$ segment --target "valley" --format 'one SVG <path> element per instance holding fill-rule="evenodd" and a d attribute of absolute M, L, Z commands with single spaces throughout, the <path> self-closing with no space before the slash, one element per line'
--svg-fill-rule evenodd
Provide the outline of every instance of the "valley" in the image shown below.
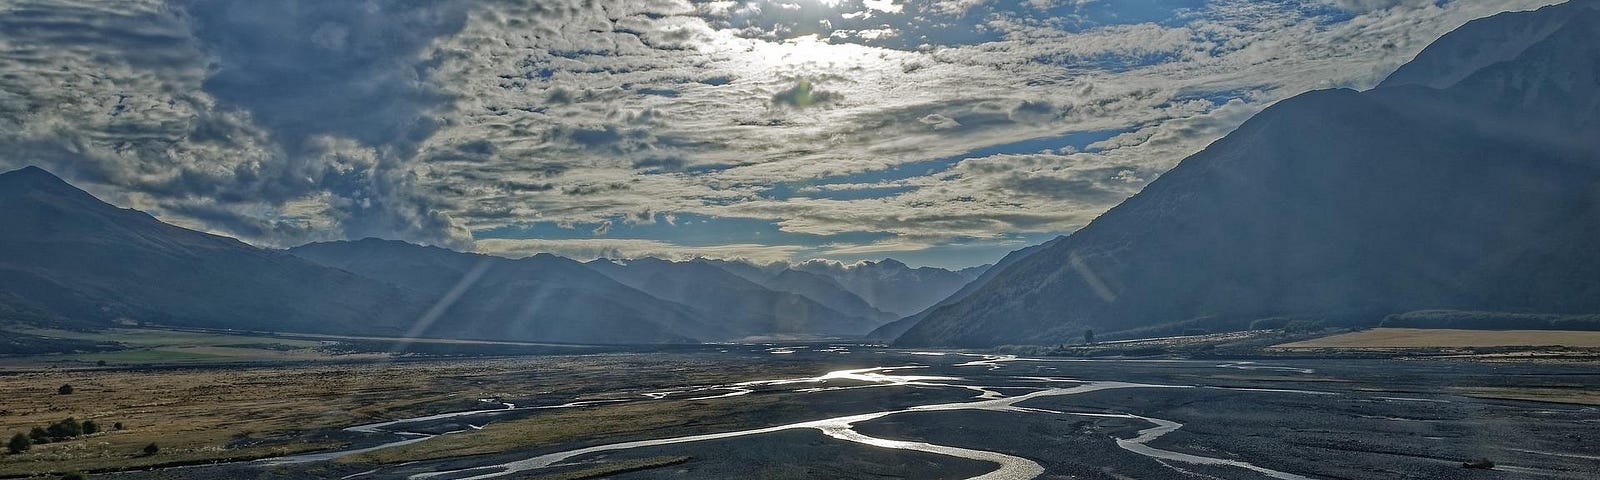
<path fill-rule="evenodd" d="M 1026 357 L 946 351 L 905 351 L 865 345 L 863 344 L 708 345 L 689 350 L 453 359 L 416 357 L 326 365 L 174 366 L 103 370 L 15 369 L 0 378 L 0 393 L 14 399 L 0 425 L 9 431 L 67 416 L 126 423 L 128 428 L 37 447 L 28 454 L 2 457 L 0 476 L 42 473 L 64 464 L 118 478 L 697 478 L 754 474 L 763 478 L 893 476 L 916 478 L 1032 478 L 1041 472 L 1083 478 L 1368 478 L 1588 478 L 1600 471 L 1592 443 L 1581 440 L 1595 429 L 1594 400 L 1582 388 L 1600 381 L 1590 363 L 1489 363 L 1456 359 L 1219 361 L 1207 359 Z M 1497 462 L 1494 472 L 1462 469 L 1461 461 L 1483 457 Z M 146 456 L 133 453 L 148 441 L 162 443 L 161 453 Z M 56 395 L 54 385 L 74 384 L 72 395 Z M 1541 399 L 1495 392 L 1549 392 Z M 218 462 L 223 464 L 161 469 L 157 467 Z"/>

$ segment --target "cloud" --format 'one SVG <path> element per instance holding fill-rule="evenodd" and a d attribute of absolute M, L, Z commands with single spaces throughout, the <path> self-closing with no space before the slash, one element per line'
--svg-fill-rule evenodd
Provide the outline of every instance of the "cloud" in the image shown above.
<path fill-rule="evenodd" d="M 766 255 L 861 255 L 993 245 L 1073 231 L 1271 103 L 1315 88 L 1371 86 L 1443 33 L 1475 17 L 1545 5 L 1551 0 L 1214 2 L 1177 9 L 1122 2 L 949 1 L 943 2 L 586 0 L 327 2 L 14 0 L 0 9 L 0 162 L 3 167 L 39 163 L 119 204 L 151 211 L 165 220 L 277 247 L 312 240 L 378 236 L 458 246 L 507 245 L 491 233 L 530 222 L 588 226 L 578 234 L 609 235 L 645 220 L 706 218 L 777 225 L 783 235 L 841 238 L 827 247 L 744 241 L 727 251 Z M 595 242 L 632 252 L 712 252 L 677 242 L 596 238 Z M 582 239 L 547 245 L 577 251 Z"/>
<path fill-rule="evenodd" d="M 801 108 L 830 103 L 840 100 L 843 96 L 837 93 L 826 91 L 816 88 L 810 80 L 800 79 L 791 87 L 775 93 L 771 100 L 773 104 Z"/>
<path fill-rule="evenodd" d="M 431 84 L 428 47 L 438 38 L 452 35 L 462 28 L 467 17 L 465 1 L 403 1 L 363 2 L 209 0 L 184 2 L 181 6 L 200 49 L 208 56 L 207 77 L 201 87 L 223 106 L 248 110 L 256 123 L 266 128 L 291 151 L 317 136 L 347 137 L 369 146 L 388 146 L 407 151 L 429 136 L 436 127 L 434 116 L 449 105 L 451 98 Z"/>
<path fill-rule="evenodd" d="M 236 236 L 265 245 L 290 245 L 312 240 L 380 235 L 448 245 L 470 243 L 470 233 L 416 192 L 415 176 L 407 169 L 406 135 L 379 142 L 358 124 L 401 117 L 393 108 L 381 113 L 335 115 L 374 107 L 353 102 L 388 96 L 389 90 L 351 99 L 356 88 L 324 83 L 327 91 L 297 85 L 293 96 L 267 90 L 253 93 L 232 80 L 237 64 L 249 64 L 251 75 L 278 75 L 285 85 L 316 76 L 320 66 L 293 53 L 241 56 L 238 52 L 269 51 L 276 45 L 321 45 L 365 39 L 359 30 L 341 31 L 337 22 L 315 31 L 274 32 L 268 27 L 244 27 L 219 37 L 196 33 L 204 29 L 228 31 L 226 23 L 239 17 L 191 14 L 183 5 L 133 1 L 114 4 L 28 1 L 9 3 L 0 19 L 0 65 L 7 71 L 0 108 L 0 146 L 9 152 L 3 166 L 41 164 L 117 203 L 150 211 L 180 225 Z M 312 112 L 277 110 L 274 104 L 297 105 Z M 233 4 L 211 1 L 205 8 L 224 9 Z M 379 78 L 368 85 L 392 84 Z"/>
<path fill-rule="evenodd" d="M 637 239 L 589 239 L 567 240 L 527 239 L 482 239 L 475 244 L 478 252 L 517 258 L 543 253 L 551 253 L 583 261 L 600 258 L 623 259 L 654 257 L 676 260 L 687 260 L 697 258 L 708 258 L 751 261 L 761 263 L 768 263 L 791 260 L 803 248 L 787 245 L 735 244 L 713 246 L 684 246 L 661 241 Z"/>

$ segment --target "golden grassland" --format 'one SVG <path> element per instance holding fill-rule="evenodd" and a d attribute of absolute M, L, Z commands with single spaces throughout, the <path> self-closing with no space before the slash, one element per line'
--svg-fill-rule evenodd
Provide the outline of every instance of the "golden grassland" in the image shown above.
<path fill-rule="evenodd" d="M 10 358 L 0 363 L 0 368 L 36 367 L 41 365 L 90 366 L 102 361 L 111 364 L 197 364 L 227 362 L 283 362 L 328 360 L 335 357 L 317 348 L 334 342 L 280 337 L 147 328 L 110 328 L 97 331 L 85 331 L 35 328 L 8 324 L 0 333 L 12 332 L 65 339 L 121 343 L 127 349 L 105 352 L 31 356 Z M 365 355 L 376 360 L 382 355 Z M 346 355 L 339 358 L 352 359 L 357 358 Z"/>
<path fill-rule="evenodd" d="M 603 405 L 579 409 L 554 410 L 525 418 L 490 423 L 481 429 L 436 437 L 417 443 L 346 457 L 341 461 L 366 463 L 392 463 L 502 452 L 523 448 L 604 439 L 627 438 L 672 430 L 676 436 L 746 428 L 754 414 L 771 414 L 778 400 L 769 396 L 743 396 L 721 399 L 715 404 L 691 401 L 661 401 Z"/>
<path fill-rule="evenodd" d="M 1276 345 L 1271 348 L 1288 349 L 1374 349 L 1429 348 L 1506 347 L 1534 346 L 1600 347 L 1600 331 L 1508 330 L 1415 329 L 1409 328 L 1375 328 L 1365 330 Z"/>
<path fill-rule="evenodd" d="M 223 459 L 257 458 L 338 446 L 334 441 L 305 439 L 304 432 L 435 413 L 482 408 L 481 398 L 550 398 L 552 403 L 591 398 L 597 394 L 618 389 L 714 383 L 801 373 L 801 366 L 739 366 L 678 356 L 618 354 L 605 355 L 333 364 L 298 363 L 278 365 L 117 370 L 81 370 L 51 369 L 0 375 L 0 435 L 6 437 L 70 417 L 98 422 L 108 432 L 34 447 L 24 454 L 0 455 L 0 477 L 66 471 L 99 471 Z M 651 427 L 641 420 L 649 414 L 621 409 L 599 413 L 599 423 L 620 432 Z M 692 422 L 694 405 L 682 404 L 671 417 Z M 492 436 L 529 428 L 524 424 L 486 429 Z M 576 425 L 558 415 L 534 423 L 538 425 Z M 553 431 L 537 438 L 560 440 L 583 432 Z M 423 448 L 455 452 L 465 447 L 443 442 Z M 159 444 L 161 452 L 146 457 L 138 452 L 149 443 Z M 74 394 L 60 395 L 56 390 L 64 383 L 74 386 Z M 109 431 L 115 422 L 123 422 L 125 430 Z"/>
<path fill-rule="evenodd" d="M 690 460 L 690 457 L 678 456 L 659 456 L 638 459 L 620 460 L 572 471 L 527 477 L 530 480 L 579 480 L 604 477 L 605 476 L 668 466 L 684 463 Z"/>
<path fill-rule="evenodd" d="M 1561 387 L 1478 387 L 1465 389 L 1464 395 L 1471 397 L 1493 399 L 1518 400 L 1600 406 L 1600 391 L 1591 386 L 1579 385 L 1570 385 Z"/>

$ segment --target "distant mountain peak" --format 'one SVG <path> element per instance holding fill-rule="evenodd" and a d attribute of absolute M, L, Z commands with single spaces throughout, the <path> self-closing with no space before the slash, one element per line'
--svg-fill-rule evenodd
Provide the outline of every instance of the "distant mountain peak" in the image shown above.
<path fill-rule="evenodd" d="M 1378 87 L 1364 92 L 1338 89 L 1307 92 L 1268 107 L 1073 234 L 1001 266 L 913 321 L 898 321 L 877 334 L 881 339 L 904 327 L 895 345 L 980 347 L 1071 342 L 1091 329 L 1105 338 L 1130 338 L 1245 329 L 1259 319 L 1290 318 L 1340 325 L 1369 325 L 1389 314 L 1428 309 L 1565 313 L 1600 312 L 1600 254 L 1591 246 L 1600 229 L 1600 142 L 1594 135 L 1600 115 L 1600 13 L 1589 1 L 1477 19 L 1442 37 Z"/>
<path fill-rule="evenodd" d="M 0 187 L 4 187 L 4 191 L 20 191 L 25 190 L 80 194 L 87 197 L 92 197 L 86 192 L 73 186 L 54 174 L 42 168 L 30 165 L 19 169 L 0 174 Z"/>

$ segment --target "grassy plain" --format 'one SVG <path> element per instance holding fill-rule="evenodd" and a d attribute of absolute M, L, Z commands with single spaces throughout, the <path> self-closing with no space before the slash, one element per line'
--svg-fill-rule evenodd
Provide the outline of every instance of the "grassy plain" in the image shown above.
<path fill-rule="evenodd" d="M 127 428 L 38 446 L 24 454 L 0 455 L 0 477 L 34 475 L 67 470 L 102 471 L 228 459 L 259 458 L 344 445 L 342 436 L 325 434 L 347 426 L 436 413 L 484 408 L 483 398 L 554 404 L 591 399 L 604 392 L 763 378 L 786 373 L 812 373 L 810 368 L 777 364 L 750 366 L 719 364 L 712 358 L 697 359 L 676 355 L 606 355 L 437 360 L 201 366 L 170 365 L 155 367 L 94 369 L 52 368 L 0 373 L 0 434 L 6 437 L 70 417 L 94 421 L 107 428 L 119 421 Z M 641 419 L 658 417 L 629 408 L 597 412 L 599 421 L 620 433 L 655 426 Z M 710 421 L 685 402 L 659 402 L 669 413 L 662 421 Z M 593 433 L 567 429 L 541 433 L 552 441 Z M 526 431 L 530 424 L 512 423 L 489 432 L 493 436 Z M 558 414 L 530 425 L 573 425 Z M 469 447 L 442 442 L 426 448 L 455 452 Z M 145 456 L 138 453 L 150 442 L 161 446 L 159 454 Z M 71 395 L 56 393 L 63 383 L 75 387 Z M 511 445 L 527 445 L 530 440 L 517 440 Z"/>
<path fill-rule="evenodd" d="M 1600 347 L 1600 331 L 1508 330 L 1414 329 L 1410 328 L 1376 328 L 1367 330 L 1340 334 L 1276 345 L 1273 348 L 1295 349 L 1344 348 L 1368 349 L 1498 347 L 1539 346 Z"/>

